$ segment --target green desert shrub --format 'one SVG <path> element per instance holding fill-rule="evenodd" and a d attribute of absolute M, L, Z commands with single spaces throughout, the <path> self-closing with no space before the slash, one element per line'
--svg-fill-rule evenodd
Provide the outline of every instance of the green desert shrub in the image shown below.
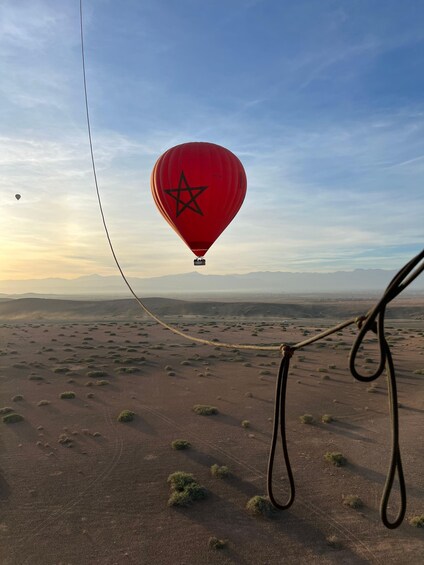
<path fill-rule="evenodd" d="M 246 505 L 246 509 L 248 513 L 256 516 L 262 516 L 268 518 L 273 517 L 275 510 L 271 503 L 266 497 L 257 495 L 248 500 Z"/>
<path fill-rule="evenodd" d="M 110 384 L 111 383 L 107 380 L 103 379 L 99 380 L 98 379 L 95 383 L 96 386 L 105 386 Z"/>
<path fill-rule="evenodd" d="M 334 419 L 332 415 L 328 414 L 323 414 L 321 418 L 322 423 L 330 423 L 334 421 Z"/>
<path fill-rule="evenodd" d="M 202 500 L 202 499 L 206 498 L 207 494 L 207 490 L 196 482 L 188 485 L 184 491 L 188 493 L 190 501 Z"/>
<path fill-rule="evenodd" d="M 177 471 L 168 476 L 167 482 L 173 490 L 178 491 L 183 491 L 189 484 L 197 482 L 194 477 L 191 473 L 181 471 Z"/>
<path fill-rule="evenodd" d="M 16 413 L 9 413 L 5 415 L 2 417 L 4 423 L 9 424 L 20 422 L 24 420 L 23 416 L 20 415 Z"/>
<path fill-rule="evenodd" d="M 168 477 L 167 481 L 171 489 L 171 494 L 167 504 L 170 506 L 189 506 L 192 502 L 206 498 L 208 491 L 198 483 L 192 474 L 180 471 L 177 472 L 173 473 Z"/>
<path fill-rule="evenodd" d="M 352 508 L 357 509 L 361 508 L 363 505 L 363 503 L 360 497 L 356 495 L 347 495 L 342 497 L 343 504 Z"/>
<path fill-rule="evenodd" d="M 2 407 L 4 408 L 0 408 L 0 415 L 8 414 L 9 413 L 14 412 L 14 409 L 10 407 Z"/>
<path fill-rule="evenodd" d="M 248 420 L 244 420 L 241 422 L 241 426 L 246 429 L 250 427 L 250 421 Z"/>
<path fill-rule="evenodd" d="M 189 442 L 186 440 L 180 439 L 176 439 L 178 440 L 174 440 L 171 445 L 174 450 L 182 450 L 190 448 L 191 446 L 190 442 Z"/>
<path fill-rule="evenodd" d="M 220 466 L 217 464 L 213 464 L 210 469 L 211 471 L 211 475 L 215 477 L 221 478 L 225 478 L 229 476 L 230 475 L 230 471 L 228 467 L 226 466 Z"/>
<path fill-rule="evenodd" d="M 98 370 L 88 371 L 87 376 L 89 378 L 94 378 L 99 379 L 108 375 L 106 371 Z"/>
<path fill-rule="evenodd" d="M 54 373 L 59 374 L 65 374 L 71 371 L 70 370 L 68 367 L 55 367 L 53 370 Z"/>
<path fill-rule="evenodd" d="M 38 381 L 44 380 L 44 378 L 42 376 L 38 375 L 30 375 L 28 378 L 29 380 Z"/>
<path fill-rule="evenodd" d="M 300 419 L 301 423 L 306 424 L 312 425 L 315 421 L 313 416 L 309 414 L 305 414 L 301 416 L 300 415 Z"/>
<path fill-rule="evenodd" d="M 185 507 L 189 506 L 191 502 L 189 493 L 185 490 L 181 491 L 173 491 L 170 496 L 168 500 L 168 506 L 176 506 Z"/>
<path fill-rule="evenodd" d="M 131 411 L 126 409 L 126 410 L 121 411 L 117 419 L 120 422 L 129 422 L 133 421 L 134 417 L 135 417 L 135 413 Z"/>
<path fill-rule="evenodd" d="M 120 367 L 116 369 L 116 372 L 126 374 L 132 374 L 137 372 L 140 370 L 136 367 Z"/>
<path fill-rule="evenodd" d="M 423 514 L 412 517 L 409 521 L 409 524 L 415 527 L 424 528 L 424 514 Z"/>
<path fill-rule="evenodd" d="M 24 400 L 24 399 L 23 395 L 18 394 L 18 395 L 13 396 L 12 399 L 13 402 L 16 402 Z"/>
<path fill-rule="evenodd" d="M 198 404 L 193 406 L 193 410 L 196 414 L 201 415 L 207 415 L 205 416 L 211 415 L 215 415 L 219 412 L 217 407 L 208 405 L 202 405 Z"/>
<path fill-rule="evenodd" d="M 223 549 L 227 546 L 227 542 L 226 540 L 222 540 L 214 536 L 213 536 L 209 538 L 208 542 L 208 546 L 210 549 L 217 550 Z"/>
<path fill-rule="evenodd" d="M 338 467 L 344 466 L 348 463 L 347 462 L 346 458 L 339 452 L 327 452 L 324 456 L 325 461 L 329 462 Z"/>
<path fill-rule="evenodd" d="M 51 403 L 47 400 L 40 400 L 37 405 L 39 406 L 43 406 L 48 405 Z"/>
<path fill-rule="evenodd" d="M 62 393 L 61 392 L 60 397 L 62 399 L 74 399 L 76 396 L 74 392 L 70 391 L 66 391 Z"/>

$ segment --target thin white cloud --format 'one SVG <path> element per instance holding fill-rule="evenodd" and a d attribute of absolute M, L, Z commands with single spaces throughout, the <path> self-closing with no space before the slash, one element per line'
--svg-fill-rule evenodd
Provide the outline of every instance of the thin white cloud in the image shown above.
<path fill-rule="evenodd" d="M 424 160 L 424 155 L 420 155 L 411 159 L 408 159 L 404 161 L 391 165 L 389 168 L 402 167 L 413 163 L 420 162 Z"/>
<path fill-rule="evenodd" d="M 189 88 L 186 93 L 172 93 L 173 103 L 185 112 L 175 112 L 171 123 L 166 112 L 167 89 L 156 79 L 130 77 L 122 84 L 107 74 L 107 66 L 96 72 L 95 52 L 91 52 L 89 83 L 95 157 L 106 218 L 118 256 L 131 275 L 150 276 L 192 270 L 192 254 L 155 209 L 150 193 L 149 178 L 154 161 L 167 148 L 183 141 L 207 138 L 231 148 L 244 162 L 249 179 L 248 196 L 236 219 L 210 250 L 205 273 L 246 272 L 254 270 L 324 270 L 365 265 L 391 267 L 400 253 L 424 240 L 422 175 L 424 112 L 419 104 L 348 117 L 318 115 L 312 120 L 276 119 L 265 111 L 268 101 L 295 84 L 304 89 L 338 64 L 380 52 L 388 44 L 372 39 L 347 47 L 336 55 L 325 47 L 315 53 L 302 53 L 286 67 L 290 72 L 282 79 L 248 91 L 223 108 L 208 97 L 193 99 Z M 116 272 L 100 219 L 93 182 L 83 110 L 78 42 L 67 13 L 58 15 L 55 3 L 26 1 L 16 9 L 16 2 L 7 2 L 0 9 L 4 34 L 0 38 L 6 76 L 0 87 L 0 101 L 5 111 L 0 146 L 0 198 L 4 215 L 0 227 L 3 278 L 19 278 L 20 272 L 35 276 L 74 276 L 93 273 L 112 274 Z M 123 108 L 116 106 L 120 118 L 126 118 L 125 124 L 104 112 L 105 94 L 113 91 L 118 104 L 120 91 L 127 89 L 149 102 L 134 117 L 143 125 L 131 128 Z M 32 66 L 27 65 L 30 50 L 45 54 L 45 60 L 32 58 Z M 56 53 L 49 53 L 61 34 L 64 40 Z M 240 11 L 251 9 L 250 2 L 239 4 Z M 23 193 L 19 203 L 13 198 L 16 192 Z M 88 6 L 87 27 L 92 26 Z M 13 46 L 18 53 L 13 61 Z"/>

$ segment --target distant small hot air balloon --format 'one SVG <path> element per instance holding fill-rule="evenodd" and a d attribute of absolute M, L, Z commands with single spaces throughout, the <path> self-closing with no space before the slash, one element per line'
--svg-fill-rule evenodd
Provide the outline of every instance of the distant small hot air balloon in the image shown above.
<path fill-rule="evenodd" d="M 176 146 L 168 150 L 157 160 L 151 175 L 151 189 L 155 203 L 163 216 L 198 258 L 194 260 L 194 265 L 205 265 L 204 255 L 237 214 L 245 198 L 247 181 L 244 169 L 239 159 L 229 150 L 216 144 L 203 142 L 191 142 Z"/>
<path fill-rule="evenodd" d="M 15 194 L 15 198 L 18 200 L 20 200 L 21 196 L 20 194 Z"/>

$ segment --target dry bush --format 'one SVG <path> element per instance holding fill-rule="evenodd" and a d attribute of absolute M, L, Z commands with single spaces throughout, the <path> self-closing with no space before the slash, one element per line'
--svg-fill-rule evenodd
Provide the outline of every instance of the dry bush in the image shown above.
<path fill-rule="evenodd" d="M 409 523 L 412 526 L 420 528 L 424 528 L 424 514 L 422 514 L 410 518 Z"/>
<path fill-rule="evenodd" d="M 72 447 L 73 445 L 73 440 L 66 434 L 62 434 L 59 436 L 58 443 L 67 447 Z"/>
<path fill-rule="evenodd" d="M 86 376 L 89 378 L 95 378 L 99 379 L 108 375 L 106 371 L 98 370 L 92 370 L 94 371 L 89 371 Z"/>
<path fill-rule="evenodd" d="M 171 445 L 174 450 L 182 450 L 189 449 L 191 446 L 190 442 L 186 440 L 181 439 L 177 439 L 172 442 Z"/>
<path fill-rule="evenodd" d="M 183 506 L 181 507 L 189 506 L 192 502 L 206 498 L 207 492 L 205 488 L 200 485 L 193 476 L 192 474 L 180 471 L 170 474 L 167 481 L 171 488 L 171 494 L 167 504 L 170 506 Z"/>
<path fill-rule="evenodd" d="M 227 542 L 226 540 L 222 540 L 214 536 L 209 538 L 208 542 L 208 546 L 210 549 L 217 550 L 223 549 L 227 546 Z"/>
<path fill-rule="evenodd" d="M 300 415 L 300 419 L 301 423 L 311 425 L 315 423 L 314 417 L 310 414 L 305 414 L 301 416 Z"/>
<path fill-rule="evenodd" d="M 266 497 L 257 495 L 248 500 L 246 505 L 246 509 L 249 514 L 256 516 L 260 516 L 268 518 L 272 517 L 275 513 L 275 509 L 271 503 Z"/>
<path fill-rule="evenodd" d="M 328 452 L 324 455 L 324 459 L 328 462 L 329 462 L 338 467 L 345 466 L 347 463 L 347 459 L 339 452 Z"/>
<path fill-rule="evenodd" d="M 331 535 L 326 538 L 326 540 L 327 544 L 331 547 L 335 549 L 340 549 L 342 545 L 341 541 L 339 537 L 335 535 Z"/>
<path fill-rule="evenodd" d="M 211 471 L 211 475 L 215 477 L 222 478 L 226 478 L 230 476 L 230 471 L 228 467 L 226 466 L 220 466 L 217 464 L 213 464 L 210 469 Z"/>
<path fill-rule="evenodd" d="M 74 399 L 76 396 L 74 392 L 70 391 L 66 391 L 62 393 L 61 392 L 60 397 L 62 399 Z"/>
<path fill-rule="evenodd" d="M 363 506 L 363 502 L 359 496 L 355 495 L 347 495 L 342 497 L 343 504 L 352 508 L 357 509 L 362 508 Z"/>
<path fill-rule="evenodd" d="M 2 419 L 4 423 L 9 424 L 20 422 L 24 420 L 23 416 L 19 415 L 21 414 L 14 413 L 10 413 L 5 415 L 4 415 Z"/>
<path fill-rule="evenodd" d="M 219 413 L 218 408 L 214 406 L 206 405 L 202 405 L 198 404 L 193 406 L 193 410 L 196 414 L 201 415 L 207 415 L 205 416 L 211 415 L 215 415 Z"/>
<path fill-rule="evenodd" d="M 135 413 L 127 409 L 122 411 L 121 412 L 118 416 L 117 420 L 120 422 L 129 422 L 133 421 L 134 417 L 135 417 Z"/>

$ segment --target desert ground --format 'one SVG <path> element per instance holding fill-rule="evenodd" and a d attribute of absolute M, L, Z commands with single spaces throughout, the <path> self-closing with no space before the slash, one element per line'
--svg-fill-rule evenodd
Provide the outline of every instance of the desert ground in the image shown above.
<path fill-rule="evenodd" d="M 424 513 L 424 320 L 388 320 L 386 325 L 397 371 L 400 409 L 401 445 L 408 497 L 406 520 L 397 530 L 388 530 L 380 523 L 378 508 L 389 460 L 390 428 L 387 389 L 384 375 L 373 386 L 355 381 L 348 371 L 349 347 L 357 332 L 354 326 L 295 353 L 292 361 L 288 389 L 287 436 L 296 486 L 296 500 L 292 507 L 269 518 L 253 516 L 246 511 L 246 502 L 253 496 L 266 494 L 266 468 L 272 429 L 274 384 L 279 361 L 279 354 L 196 345 L 147 320 L 110 320 L 94 321 L 3 321 L 0 325 L 0 409 L 23 416 L 22 422 L 0 424 L 0 561 L 2 565 L 222 564 L 271 565 L 284 563 L 355 564 L 367 563 L 422 564 L 424 557 L 424 529 L 409 525 L 410 518 Z M 331 325 L 335 320 L 219 318 L 200 316 L 173 319 L 187 334 L 234 343 L 294 343 Z M 177 471 L 190 472 L 207 491 L 207 497 L 183 508 L 167 505 L 170 493 L 167 477 Z M 283 502 L 287 496 L 287 480 L 278 451 L 274 489 Z M 376 345 L 372 338 L 358 361 L 365 372 L 375 366 Z M 323 459 L 328 451 L 342 453 L 348 461 L 345 467 L 335 467 Z M 192 407 L 199 404 L 215 406 L 219 413 L 209 416 L 197 415 Z M 212 464 L 229 467 L 230 475 L 221 479 L 210 473 Z M 342 502 L 347 495 L 359 496 L 364 506 L 354 509 Z M 189 441 L 191 448 L 176 451 L 170 444 L 177 439 Z M 136 414 L 132 422 L 117 421 L 123 409 Z M 223 549 L 209 548 L 210 537 L 226 541 Z M 399 499 L 396 490 L 389 510 L 395 515 Z M 301 415 L 313 415 L 313 424 L 301 423 Z M 334 417 L 331 423 L 320 422 L 324 413 Z M 60 398 L 63 392 L 74 392 L 74 398 Z"/>

